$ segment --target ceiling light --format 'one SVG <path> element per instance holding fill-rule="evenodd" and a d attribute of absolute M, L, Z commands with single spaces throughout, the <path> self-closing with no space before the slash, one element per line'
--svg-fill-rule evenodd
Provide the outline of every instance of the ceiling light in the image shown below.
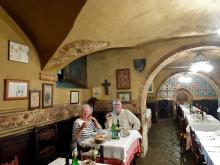
<path fill-rule="evenodd" d="M 192 79 L 189 75 L 184 74 L 180 76 L 178 80 L 179 82 L 184 83 L 189 83 L 193 80 Z"/>
<path fill-rule="evenodd" d="M 199 51 L 194 58 L 190 67 L 190 71 L 195 72 L 200 72 L 198 71 L 207 72 L 211 72 L 213 69 L 213 67 L 209 62 L 207 58 L 202 52 L 203 51 Z"/>

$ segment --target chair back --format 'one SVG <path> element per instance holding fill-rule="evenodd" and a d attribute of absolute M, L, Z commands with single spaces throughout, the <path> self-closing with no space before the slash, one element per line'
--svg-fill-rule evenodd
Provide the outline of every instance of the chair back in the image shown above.
<path fill-rule="evenodd" d="M 13 160 L 9 163 L 4 163 L 0 165 L 19 165 L 18 162 L 18 157 L 16 155 L 14 158 L 14 160 Z"/>
<path fill-rule="evenodd" d="M 77 144 L 78 158 L 78 159 L 82 160 L 82 157 L 83 153 L 88 152 L 92 149 L 94 149 L 94 147 L 90 147 L 86 146 L 84 147 L 78 144 L 80 143 L 77 143 Z M 104 163 L 104 149 L 103 145 L 100 145 L 99 150 L 98 148 L 98 152 L 100 163 Z"/>

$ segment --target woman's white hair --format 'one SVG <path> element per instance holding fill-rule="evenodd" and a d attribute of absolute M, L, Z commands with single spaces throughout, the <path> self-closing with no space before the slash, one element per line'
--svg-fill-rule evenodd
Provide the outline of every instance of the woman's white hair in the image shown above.
<path fill-rule="evenodd" d="M 93 111 L 92 107 L 88 104 L 83 104 L 81 109 L 82 111 L 87 108 L 88 108 L 92 111 L 91 112 Z"/>

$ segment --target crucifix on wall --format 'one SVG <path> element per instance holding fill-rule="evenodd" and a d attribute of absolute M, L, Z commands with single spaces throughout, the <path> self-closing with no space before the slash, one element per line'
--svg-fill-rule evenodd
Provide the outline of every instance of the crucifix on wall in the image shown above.
<path fill-rule="evenodd" d="M 112 85 L 111 84 L 111 82 L 110 84 L 106 78 L 102 84 L 102 86 L 103 86 L 105 91 L 105 95 L 108 95 L 108 86 Z"/>

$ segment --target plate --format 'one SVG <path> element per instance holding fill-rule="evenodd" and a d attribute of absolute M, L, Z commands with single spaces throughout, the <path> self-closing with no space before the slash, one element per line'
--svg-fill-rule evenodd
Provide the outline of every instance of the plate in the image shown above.
<path fill-rule="evenodd" d="M 94 164 L 96 163 L 91 160 L 85 160 L 83 161 L 82 161 L 81 165 L 96 165 Z"/>

